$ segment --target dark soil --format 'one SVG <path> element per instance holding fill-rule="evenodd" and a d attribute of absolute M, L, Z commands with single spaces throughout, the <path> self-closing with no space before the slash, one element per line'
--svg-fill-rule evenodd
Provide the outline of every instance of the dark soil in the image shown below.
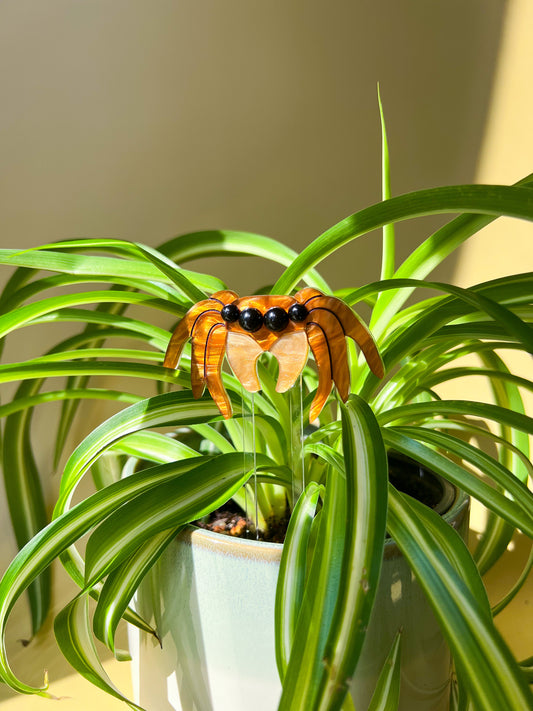
<path fill-rule="evenodd" d="M 417 462 L 401 455 L 391 453 L 388 458 L 389 466 L 389 480 L 394 487 L 400 491 L 409 495 L 433 509 L 437 508 L 442 498 L 444 491 L 442 481 L 432 473 L 425 469 Z"/>
<path fill-rule="evenodd" d="M 207 517 L 194 523 L 200 528 L 230 536 L 280 543 L 284 541 L 290 515 L 288 508 L 286 515 L 281 519 L 274 519 L 268 522 L 268 531 L 256 531 L 254 521 L 249 517 L 245 517 L 243 510 L 230 500 L 221 508 L 215 511 Z"/>
<path fill-rule="evenodd" d="M 394 453 L 389 453 L 389 480 L 399 491 L 406 493 L 433 509 L 442 514 L 447 509 L 442 509 L 442 504 L 446 498 L 444 485 L 441 479 L 431 472 L 425 469 L 421 465 L 405 456 Z M 269 520 L 267 532 L 260 530 L 256 533 L 254 521 L 250 517 L 246 518 L 243 510 L 230 500 L 222 507 L 203 519 L 195 522 L 198 527 L 231 536 L 280 543 L 284 541 L 290 516 L 289 509 L 283 519 Z"/>

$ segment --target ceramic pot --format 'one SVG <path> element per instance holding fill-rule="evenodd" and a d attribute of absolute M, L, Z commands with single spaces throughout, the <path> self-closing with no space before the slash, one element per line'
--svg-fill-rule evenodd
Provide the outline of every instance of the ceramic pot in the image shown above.
<path fill-rule="evenodd" d="M 281 692 L 274 651 L 274 600 L 282 545 L 233 538 L 190 527 L 169 546 L 137 593 L 137 610 L 161 632 L 161 647 L 154 638 L 133 628 L 130 632 L 130 649 L 133 660 L 135 701 L 149 711 L 232 711 L 237 708 L 258 711 L 275 711 Z M 356 708 L 366 710 L 383 663 L 398 628 L 403 627 L 401 711 L 448 711 L 450 689 L 450 654 L 431 609 L 405 561 L 391 539 L 385 545 L 382 574 L 364 648 L 351 688 Z M 468 497 L 454 491 L 451 506 L 443 517 L 465 535 L 468 527 Z"/>

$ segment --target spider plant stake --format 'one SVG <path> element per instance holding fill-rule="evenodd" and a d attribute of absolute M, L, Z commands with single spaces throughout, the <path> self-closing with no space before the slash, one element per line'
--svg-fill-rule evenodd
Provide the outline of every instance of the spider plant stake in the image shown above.
<path fill-rule="evenodd" d="M 192 339 L 191 372 L 191 387 L 194 398 L 200 398 L 206 385 L 223 416 L 230 419 L 232 412 L 231 403 L 222 383 L 221 372 L 225 353 L 236 377 L 248 392 L 258 392 L 261 388 L 256 366 L 259 357 L 264 351 L 275 355 L 280 366 L 275 392 L 282 393 L 293 387 L 307 361 L 309 344 L 317 366 L 319 378 L 317 391 L 310 408 L 309 417 L 311 421 L 318 418 L 329 396 L 333 382 L 343 402 L 347 400 L 350 389 L 350 378 L 346 342 L 347 336 L 361 347 L 372 372 L 379 378 L 383 377 L 383 363 L 369 330 L 343 301 L 332 296 L 326 296 L 316 289 L 308 287 L 297 292 L 294 297 L 275 295 L 239 297 L 233 291 L 220 291 L 194 305 L 179 323 L 173 334 L 165 355 L 164 366 L 176 369 L 186 340 Z"/>

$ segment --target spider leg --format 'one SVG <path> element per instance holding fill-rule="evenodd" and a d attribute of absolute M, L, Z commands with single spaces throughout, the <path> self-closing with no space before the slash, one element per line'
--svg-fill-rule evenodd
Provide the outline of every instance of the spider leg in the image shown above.
<path fill-rule="evenodd" d="M 207 310 L 200 314 L 195 321 L 191 331 L 191 386 L 193 398 L 200 398 L 207 383 L 208 358 L 215 364 L 220 360 L 221 367 L 224 354 L 226 329 L 218 311 Z M 221 346 L 221 353 L 217 354 L 213 343 L 220 343 L 220 336 L 213 342 L 213 335 L 218 330 L 222 330 L 224 337 Z"/>
<path fill-rule="evenodd" d="M 164 357 L 163 366 L 174 369 L 177 368 L 184 346 L 190 335 L 189 330 L 189 325 L 185 316 L 179 322 L 171 337 Z"/>
<path fill-rule="evenodd" d="M 311 314 L 310 319 L 306 327 L 308 339 L 317 365 L 319 377 L 319 385 L 314 399 L 311 406 L 310 420 L 316 419 L 330 394 L 332 383 L 334 383 L 342 400 L 347 400 L 349 393 L 350 377 L 345 337 L 343 329 L 334 315 L 328 311 L 316 310 Z"/>
<path fill-rule="evenodd" d="M 316 309 L 323 309 L 335 315 L 344 331 L 345 335 L 353 339 L 361 349 L 371 370 L 377 377 L 382 378 L 384 374 L 384 368 L 382 360 L 372 335 L 364 323 L 358 318 L 350 307 L 341 300 L 331 296 L 327 296 L 312 287 L 306 287 L 298 292 L 295 297 L 299 303 L 303 303 L 308 309 L 313 319 Z"/>
<path fill-rule="evenodd" d="M 222 290 L 217 292 L 213 293 L 209 300 L 212 301 L 217 301 L 223 306 L 232 302 L 238 298 L 238 296 L 235 292 L 228 290 Z"/>
<path fill-rule="evenodd" d="M 346 310 L 341 316 L 342 325 L 347 336 L 353 339 L 360 348 L 364 355 L 369 367 L 373 374 L 382 379 L 384 375 L 384 365 L 380 354 L 372 335 L 366 325 L 361 322 L 350 308 L 341 302 Z"/>
<path fill-rule="evenodd" d="M 184 317 L 180 320 L 171 337 L 165 355 L 163 363 L 164 367 L 168 367 L 173 369 L 177 368 L 185 344 L 191 336 L 198 318 L 207 312 L 215 312 L 220 313 L 221 307 L 237 298 L 237 294 L 233 291 L 225 290 L 214 293 L 210 298 L 202 300 L 191 307 Z"/>
<path fill-rule="evenodd" d="M 315 323 L 309 323 L 306 328 L 307 339 L 317 366 L 319 380 L 318 387 L 310 408 L 309 421 L 311 422 L 317 419 L 325 404 L 330 394 L 333 383 L 332 361 L 327 339 L 322 327 Z"/>
<path fill-rule="evenodd" d="M 169 341 L 163 364 L 166 368 L 177 368 L 185 343 L 191 338 L 191 386 L 193 397 L 197 399 L 202 395 L 206 384 L 213 399 L 224 417 L 229 418 L 232 414 L 231 403 L 222 382 L 221 371 L 225 353 L 227 332 L 225 323 L 220 314 L 222 308 L 239 297 L 234 291 L 225 290 L 214 293 L 209 299 L 203 300 L 194 305 L 179 322 Z"/>
<path fill-rule="evenodd" d="M 346 343 L 344 330 L 334 315 L 328 311 L 316 310 L 311 315 L 311 319 L 310 323 L 314 323 L 322 329 L 327 344 L 329 356 L 331 360 L 331 370 L 332 378 L 342 400 L 344 401 L 349 397 L 350 377 Z"/>
<path fill-rule="evenodd" d="M 165 367 L 173 368 L 177 367 L 185 344 L 191 335 L 193 327 L 197 320 L 204 312 L 215 309 L 219 312 L 221 308 L 217 308 L 218 305 L 209 299 L 206 299 L 199 302 L 192 307 L 179 322 L 170 339 L 165 355 L 163 363 Z"/>
<path fill-rule="evenodd" d="M 210 328 L 207 335 L 205 347 L 204 369 L 205 383 L 206 383 L 210 394 L 224 418 L 227 419 L 232 416 L 232 409 L 231 402 L 222 382 L 221 370 L 225 354 L 227 333 L 224 323 L 215 323 Z"/>

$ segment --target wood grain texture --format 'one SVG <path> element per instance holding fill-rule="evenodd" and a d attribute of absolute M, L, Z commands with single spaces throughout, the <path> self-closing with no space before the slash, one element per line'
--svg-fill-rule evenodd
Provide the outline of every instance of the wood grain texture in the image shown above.
<path fill-rule="evenodd" d="M 343 328 L 345 336 L 352 338 L 356 344 L 360 347 L 371 370 L 377 377 L 382 378 L 384 374 L 384 369 L 381 357 L 372 335 L 368 328 L 356 315 L 348 305 L 336 297 L 324 295 L 313 287 L 306 287 L 298 292 L 295 297 L 298 302 L 303 304 L 308 308 L 310 315 L 318 309 L 328 310 L 336 316 Z"/>
<path fill-rule="evenodd" d="M 230 399 L 223 385 L 221 372 L 226 350 L 226 344 L 227 332 L 223 324 L 218 323 L 210 328 L 206 343 L 206 354 L 204 366 L 204 375 L 206 384 L 210 394 L 224 418 L 227 419 L 232 416 L 232 408 Z"/>
<path fill-rule="evenodd" d="M 323 334 L 323 339 L 317 339 L 313 352 L 320 373 L 321 363 L 329 362 L 330 374 L 343 402 L 348 398 L 350 386 L 350 377 L 345 334 L 343 327 L 336 315 L 329 310 L 318 308 L 310 311 L 309 318 L 306 328 L 310 329 L 312 325 L 320 328 Z M 327 360 L 325 352 L 327 348 Z"/>
<path fill-rule="evenodd" d="M 199 398 L 206 387 L 225 418 L 232 415 L 231 403 L 223 385 L 221 372 L 225 355 L 236 377 L 248 392 L 258 392 L 261 387 L 257 374 L 257 361 L 262 352 L 271 352 L 279 362 L 279 372 L 276 390 L 283 393 L 293 386 L 306 364 L 310 345 L 318 369 L 319 383 L 310 411 L 310 421 L 316 419 L 327 401 L 334 384 L 343 402 L 348 398 L 350 390 L 350 376 L 346 337 L 352 338 L 361 349 L 373 373 L 380 378 L 384 372 L 381 357 L 369 330 L 343 301 L 306 286 L 294 296 L 280 295 L 256 295 L 239 298 L 235 292 L 228 290 L 220 291 L 194 305 L 179 323 L 170 340 L 164 359 L 165 367 L 177 368 L 186 341 L 191 338 L 191 385 L 193 396 Z M 282 331 L 272 331 L 263 324 L 254 332 L 245 331 L 238 321 L 227 322 L 222 319 L 221 311 L 225 304 L 233 304 L 242 312 L 247 309 L 257 309 L 263 317 L 268 310 L 277 307 L 288 313 L 289 308 L 296 303 L 305 305 L 308 312 L 306 317 L 300 322 L 289 321 Z"/>
<path fill-rule="evenodd" d="M 177 368 L 185 344 L 189 338 L 190 334 L 189 328 L 185 316 L 178 324 L 171 337 L 164 357 L 163 366 L 173 369 Z"/>
<path fill-rule="evenodd" d="M 331 359 L 327 341 L 324 331 L 318 324 L 311 323 L 306 327 L 307 335 L 310 347 L 317 366 L 318 374 L 319 378 L 318 387 L 310 408 L 309 421 L 312 422 L 317 419 L 325 404 L 330 395 L 333 383 L 333 375 Z"/>
<path fill-rule="evenodd" d="M 192 339 L 191 358 L 191 384 L 193 396 L 198 399 L 202 394 L 207 381 L 207 368 L 209 363 L 213 366 L 214 363 L 218 362 L 218 358 L 211 341 L 211 348 L 208 348 L 208 344 L 212 336 L 213 330 L 219 329 L 223 331 L 224 335 L 224 341 L 222 345 L 222 357 L 224 353 L 225 339 L 226 332 L 222 321 L 221 321 L 219 313 L 208 310 L 199 316 L 196 321 L 191 335 Z"/>

